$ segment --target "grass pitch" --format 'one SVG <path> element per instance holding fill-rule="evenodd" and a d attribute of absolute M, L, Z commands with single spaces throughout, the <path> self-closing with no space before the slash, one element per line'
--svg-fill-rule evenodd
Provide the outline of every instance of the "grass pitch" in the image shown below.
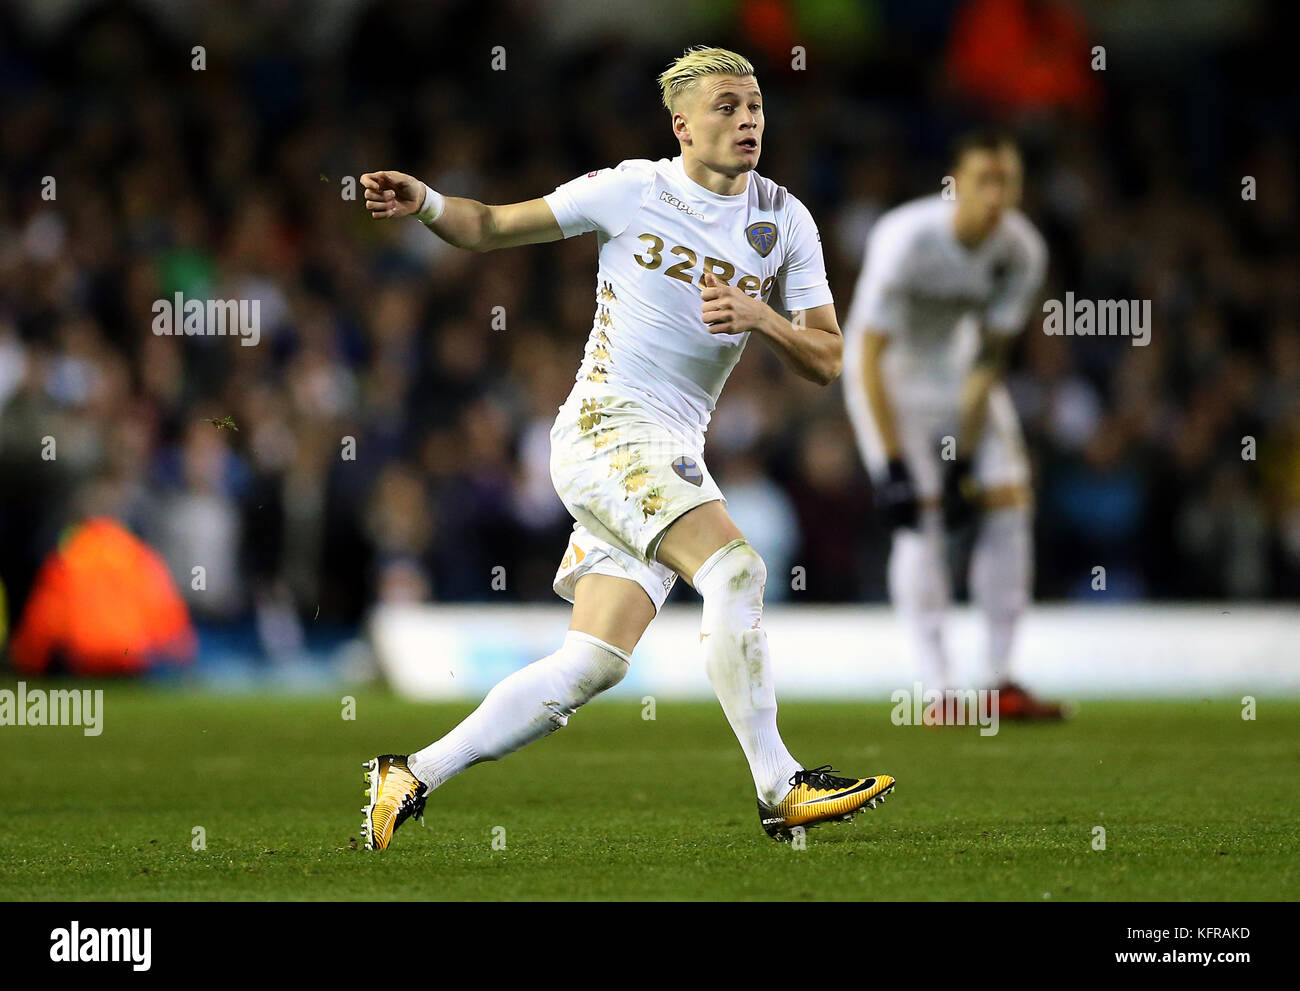
<path fill-rule="evenodd" d="M 717 704 L 659 701 L 655 721 L 643 720 L 640 704 L 598 700 L 578 713 L 567 729 L 499 763 L 475 767 L 430 796 L 425 822 L 407 822 L 383 855 L 358 849 L 363 759 L 417 748 L 449 729 L 472 705 L 413 705 L 379 692 L 357 696 L 356 721 L 342 720 L 338 698 L 199 697 L 136 686 L 106 685 L 103 735 L 86 738 L 79 727 L 0 727 L 0 900 L 682 899 L 761 900 L 1271 900 L 1300 898 L 1296 797 L 1300 780 L 1300 702 L 1260 701 L 1257 720 L 1244 722 L 1235 700 L 1086 704 L 1068 725 L 1002 725 L 998 736 L 981 739 L 976 728 L 896 727 L 888 705 L 785 703 L 781 731 L 797 757 L 851 774 L 892 773 L 900 784 L 882 809 L 808 832 L 806 851 L 770 841 L 760 830 L 748 770 Z M 205 832 L 206 849 L 194 850 L 195 826 Z"/>

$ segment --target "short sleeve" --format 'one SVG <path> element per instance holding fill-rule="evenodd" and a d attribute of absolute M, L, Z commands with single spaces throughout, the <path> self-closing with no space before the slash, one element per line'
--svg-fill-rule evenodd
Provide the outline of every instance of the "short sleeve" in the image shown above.
<path fill-rule="evenodd" d="M 1007 267 L 986 309 L 984 323 L 989 332 L 1005 335 L 1015 335 L 1023 329 L 1045 279 L 1047 260 L 1047 249 L 1044 241 L 1032 224 L 1022 218 L 1015 226 L 1014 248 L 1008 260 Z"/>
<path fill-rule="evenodd" d="M 820 235 L 809 211 L 798 199 L 790 197 L 789 208 L 790 220 L 789 233 L 790 245 L 778 275 L 782 305 L 787 313 L 806 310 L 834 302 L 825 269 Z"/>
<path fill-rule="evenodd" d="M 650 184 L 650 174 L 632 162 L 625 161 L 617 166 L 589 173 L 558 186 L 555 191 L 543 197 L 552 211 L 565 238 L 597 230 L 609 237 L 616 237 L 624 231 L 642 202 Z"/>
<path fill-rule="evenodd" d="M 903 331 L 906 313 L 907 269 L 911 240 L 908 226 L 898 222 L 897 216 L 887 216 L 874 225 L 867 238 L 863 263 L 845 325 L 845 333 L 859 334 L 868 331 L 896 335 Z"/>

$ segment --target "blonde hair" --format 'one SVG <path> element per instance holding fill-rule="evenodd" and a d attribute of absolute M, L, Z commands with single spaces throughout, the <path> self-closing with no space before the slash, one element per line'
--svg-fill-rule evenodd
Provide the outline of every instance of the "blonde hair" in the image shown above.
<path fill-rule="evenodd" d="M 727 49 L 703 46 L 688 49 L 667 68 L 658 78 L 664 106 L 671 112 L 678 97 L 701 77 L 711 75 L 754 76 L 755 72 L 751 63 L 742 56 Z"/>

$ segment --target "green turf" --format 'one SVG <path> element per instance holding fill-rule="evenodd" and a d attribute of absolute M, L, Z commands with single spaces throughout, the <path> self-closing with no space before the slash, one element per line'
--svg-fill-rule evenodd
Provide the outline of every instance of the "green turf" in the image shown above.
<path fill-rule="evenodd" d="M 1300 763 L 1300 702 L 1260 702 L 1256 721 L 1243 721 L 1235 701 L 1085 704 L 1069 725 L 1003 726 L 996 737 L 980 738 L 975 730 L 893 726 L 887 705 L 787 703 L 781 709 L 782 730 L 795 755 L 851 773 L 891 772 L 900 780 L 896 794 L 878 811 L 808 832 L 806 851 L 774 843 L 760 831 L 744 760 L 716 705 L 660 700 L 654 722 L 635 704 L 599 700 L 579 713 L 566 730 L 499 763 L 474 767 L 430 798 L 425 827 L 408 822 L 385 855 L 358 850 L 363 758 L 418 747 L 448 728 L 471 706 L 406 704 L 380 692 L 358 695 L 356 721 L 342 720 L 338 699 L 214 697 L 109 685 L 103 735 L 87 739 L 78 728 L 0 727 L 0 899 L 99 900 L 200 899 L 766 899 L 1267 900 L 1300 898 L 1295 812 Z M 191 849 L 194 826 L 206 830 L 206 851 Z M 1106 829 L 1106 850 L 1092 850 L 1096 826 Z M 492 849 L 494 827 L 503 827 L 506 849 Z"/>

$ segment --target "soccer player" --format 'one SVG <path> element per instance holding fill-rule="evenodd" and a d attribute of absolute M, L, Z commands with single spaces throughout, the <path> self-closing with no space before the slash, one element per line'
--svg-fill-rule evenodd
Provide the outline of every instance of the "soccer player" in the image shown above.
<path fill-rule="evenodd" d="M 826 386 L 841 370 L 842 340 L 824 267 L 818 232 L 807 209 L 783 188 L 756 173 L 764 130 L 762 98 L 751 63 L 729 50 L 690 48 L 658 80 L 682 153 L 674 159 L 631 160 L 574 179 L 541 198 L 499 207 L 442 195 L 409 175 L 387 171 L 363 175 L 366 205 L 373 218 L 413 216 L 454 247 L 485 251 L 597 233 L 596 313 L 580 367 L 551 432 L 551 473 L 557 492 L 576 522 L 553 583 L 556 593 L 574 605 L 569 630 L 558 650 L 498 682 L 475 711 L 439 740 L 411 755 L 382 755 L 367 762 L 368 797 L 363 827 L 367 849 L 386 849 L 398 825 L 423 811 L 429 793 L 473 764 L 502 757 L 563 727 L 579 707 L 624 678 L 635 646 L 681 575 L 703 598 L 700 640 L 707 676 L 751 766 L 762 827 L 775 838 L 874 806 L 896 783 L 888 774 L 845 779 L 824 766 L 807 770 L 791 755 L 778 732 L 771 660 L 761 619 L 766 565 L 725 511 L 725 500 L 703 460 L 703 436 L 725 381 L 752 335 L 763 339 L 797 375 Z M 768 305 L 773 296 L 790 318 Z"/>
<path fill-rule="evenodd" d="M 1010 657 L 1016 623 L 1029 602 L 1032 580 L 1030 476 L 1018 419 L 1003 381 L 1010 344 L 1025 324 L 1044 280 L 1047 254 L 1043 238 L 1018 208 L 1024 169 L 1015 142 L 996 132 L 967 134 L 956 143 L 951 166 L 955 199 L 936 194 L 906 203 L 882 215 L 869 234 L 865 259 L 845 328 L 845 397 L 859 447 L 875 485 L 878 510 L 893 536 L 887 576 L 890 598 L 914 643 L 923 682 L 938 690 L 952 688 L 942 626 L 950 595 L 945 532 L 976 525 L 968 577 L 970 593 L 987 624 L 985 662 L 988 681 L 998 689 L 999 718 L 1060 718 L 1061 707 L 1039 701 L 1010 678 Z"/>

